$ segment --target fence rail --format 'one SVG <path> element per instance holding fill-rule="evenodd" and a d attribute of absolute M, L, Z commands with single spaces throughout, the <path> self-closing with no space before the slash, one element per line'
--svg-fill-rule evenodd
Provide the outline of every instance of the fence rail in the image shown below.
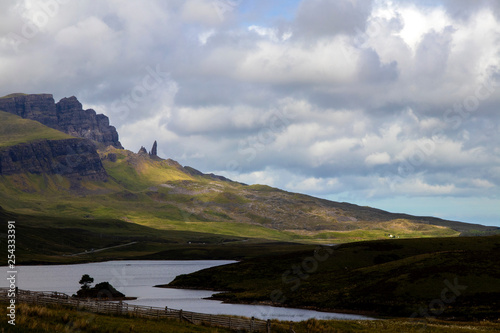
<path fill-rule="evenodd" d="M 68 296 L 67 294 L 56 292 L 43 292 L 18 289 L 16 293 L 16 302 L 22 302 L 37 305 L 61 305 L 70 307 L 95 313 L 121 315 L 134 315 L 138 317 L 152 318 L 161 319 L 165 318 L 176 319 L 189 322 L 195 324 L 201 324 L 251 332 L 271 332 L 270 320 L 266 321 L 253 318 L 246 318 L 234 317 L 226 315 L 212 315 L 173 309 L 135 305 L 120 301 L 96 301 L 80 299 Z M 0 288 L 0 300 L 11 300 L 8 296 L 9 288 Z"/>

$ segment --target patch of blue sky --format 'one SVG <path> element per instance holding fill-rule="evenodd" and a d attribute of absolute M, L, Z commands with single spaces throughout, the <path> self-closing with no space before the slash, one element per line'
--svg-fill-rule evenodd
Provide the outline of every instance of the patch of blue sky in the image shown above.
<path fill-rule="evenodd" d="M 239 0 L 234 3 L 238 3 L 238 9 L 241 21 L 240 25 L 247 27 L 253 25 L 268 26 L 274 22 L 283 20 L 288 21 L 293 20 L 298 7 L 303 0 L 288 0 L 266 1 L 259 1 Z"/>
<path fill-rule="evenodd" d="M 412 197 L 409 201 L 408 197 L 397 196 L 389 198 L 372 199 L 352 195 L 352 194 L 345 193 L 338 195 L 331 195 L 323 196 L 327 199 L 337 201 L 347 201 L 362 206 L 368 206 L 396 213 L 404 213 L 419 216 L 431 216 L 449 220 L 480 224 L 490 226 L 496 226 L 500 227 L 500 216 L 498 210 L 500 202 L 498 198 L 492 197 L 480 197 L 476 198 L 466 197 L 438 196 L 430 197 Z"/>
<path fill-rule="evenodd" d="M 427 7 L 438 7 L 444 4 L 442 0 L 394 0 L 391 2 L 395 3 L 406 4 L 414 3 L 420 7 L 424 6 Z M 378 3 L 383 4 L 387 3 L 387 0 L 375 0 L 376 5 Z M 363 1 L 361 0 L 351 0 L 354 1 Z"/>

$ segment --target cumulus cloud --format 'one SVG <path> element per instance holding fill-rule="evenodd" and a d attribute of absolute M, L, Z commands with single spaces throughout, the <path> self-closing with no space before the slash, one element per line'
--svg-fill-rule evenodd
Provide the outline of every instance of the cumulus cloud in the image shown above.
<path fill-rule="evenodd" d="M 352 35 L 364 31 L 367 20 L 371 12 L 372 1 L 342 0 L 311 0 L 302 2 L 298 9 L 295 22 L 297 33 L 309 38 L 315 38 L 323 36 L 330 36 L 341 33 L 344 33 Z"/>
<path fill-rule="evenodd" d="M 391 160 L 391 159 L 390 155 L 386 152 L 381 152 L 383 153 L 373 153 L 369 155 L 365 158 L 365 163 L 370 166 L 370 165 L 374 165 L 389 164 Z"/>
<path fill-rule="evenodd" d="M 96 3 L 89 0 L 77 2 L 48 1 L 52 7 L 30 0 L 13 0 L 0 3 L 0 94 L 52 92 L 56 99 L 76 95 L 85 107 L 106 113 L 117 128 L 126 147 L 135 151 L 158 140 L 160 154 L 208 172 L 216 172 L 246 183 L 264 183 L 290 190 L 361 203 L 381 203 L 383 208 L 396 211 L 401 207 L 412 213 L 412 198 L 487 198 L 490 203 L 500 194 L 499 106 L 500 102 L 500 8 L 497 1 L 444 1 L 423 5 L 417 1 L 310 0 L 279 2 L 254 1 L 251 5 L 238 1 L 210 0 L 126 2 L 117 0 Z M 490 213 L 477 216 L 493 224 Z M 390 206 L 388 198 L 397 197 L 397 206 Z M 463 217 L 475 216 L 463 206 Z M 451 199 L 446 202 L 443 214 L 449 211 Z"/>
<path fill-rule="evenodd" d="M 496 15 L 500 17 L 500 2 L 493 0 L 478 0 L 473 2 L 465 0 L 443 0 L 446 10 L 453 16 L 459 19 L 467 20 L 474 16 L 477 12 L 485 9 L 490 11 Z"/>

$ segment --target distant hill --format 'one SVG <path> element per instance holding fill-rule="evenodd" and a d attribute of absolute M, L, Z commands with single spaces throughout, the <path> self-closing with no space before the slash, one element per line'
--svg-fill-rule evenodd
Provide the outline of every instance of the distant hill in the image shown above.
<path fill-rule="evenodd" d="M 305 250 L 277 255 L 271 254 L 233 264 L 216 267 L 177 277 L 168 287 L 194 289 L 224 290 L 224 293 L 216 294 L 215 298 L 232 303 L 247 303 L 310 308 L 328 311 L 364 312 L 370 315 L 395 316 L 410 318 L 434 317 L 453 320 L 497 320 L 500 309 L 500 268 L 497 261 L 500 256 L 500 235 L 495 236 L 448 238 L 383 240 L 344 244 L 334 247 L 317 247 L 313 250 Z M 408 332 L 426 331 L 422 326 L 420 330 L 408 330 Z"/>
<path fill-rule="evenodd" d="M 51 95 L 30 95 L 16 94 L 0 98 L 0 110 L 4 107 L 20 116 L 0 111 L 0 200 L 5 210 L 31 215 L 93 219 L 111 218 L 144 225 L 158 229 L 192 231 L 223 235 L 323 244 L 387 238 L 405 238 L 488 234 L 498 232 L 499 228 L 445 220 L 433 217 L 418 217 L 405 214 L 396 214 L 373 208 L 335 202 L 281 190 L 263 185 L 247 185 L 235 182 L 221 176 L 206 174 L 168 159 L 161 159 L 156 154 L 157 146 L 156 142 L 149 154 L 144 147 L 137 153 L 122 149 L 107 119 L 99 121 L 94 111 L 83 111 L 79 102 L 73 97 L 54 104 Z M 71 131 L 64 124 L 73 123 Z M 56 130 L 64 127 L 66 133 Z M 50 128 L 41 123 L 51 123 Z"/>

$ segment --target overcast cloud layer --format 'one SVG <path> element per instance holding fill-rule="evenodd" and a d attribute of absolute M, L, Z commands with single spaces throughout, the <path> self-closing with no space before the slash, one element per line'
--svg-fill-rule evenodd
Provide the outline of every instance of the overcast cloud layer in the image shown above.
<path fill-rule="evenodd" d="M 177 160 L 206 172 L 215 172 L 246 183 L 260 183 L 331 199 L 372 206 L 393 211 L 499 225 L 500 189 L 500 6 L 498 1 L 373 1 L 347 0 L 259 1 L 233 0 L 105 1 L 26 0 L 0 2 L 0 96 L 15 92 L 36 93 L 53 93 L 56 99 L 76 95 L 85 107 L 107 114 L 119 131 L 122 145 L 137 152 L 142 144 L 148 148 L 158 139 L 160 156 Z"/>

